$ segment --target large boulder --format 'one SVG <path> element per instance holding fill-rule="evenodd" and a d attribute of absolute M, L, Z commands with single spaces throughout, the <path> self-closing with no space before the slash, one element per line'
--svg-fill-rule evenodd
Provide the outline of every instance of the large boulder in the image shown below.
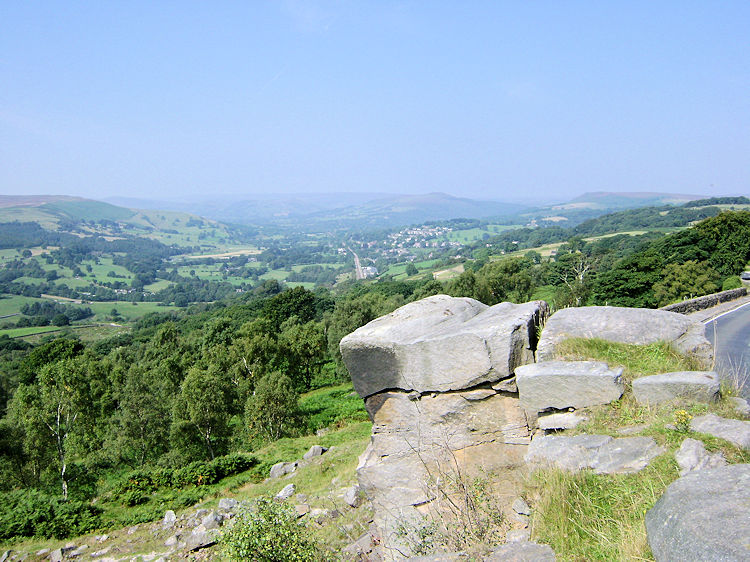
<path fill-rule="evenodd" d="M 633 395 L 638 403 L 651 405 L 678 399 L 685 399 L 693 401 L 707 403 L 716 401 L 719 395 L 720 387 L 719 377 L 717 373 L 712 371 L 682 371 L 642 377 L 633 381 L 632 386 Z"/>
<path fill-rule="evenodd" d="M 681 314 L 659 310 L 602 306 L 561 309 L 552 315 L 547 322 L 539 342 L 537 353 L 537 361 L 547 361 L 556 359 L 556 345 L 569 338 L 601 339 L 619 343 L 643 345 L 663 341 L 673 344 L 680 352 L 695 357 L 706 367 L 711 363 L 713 356 L 713 348 L 705 336 L 705 328 L 702 323 Z"/>
<path fill-rule="evenodd" d="M 624 385 L 621 378 L 622 368 L 609 369 L 607 363 L 592 361 L 552 361 L 544 363 L 539 363 L 520 366 L 516 369 L 516 382 L 522 406 L 529 412 L 540 412 L 550 409 L 580 408 L 588 406 L 606 404 L 618 399 L 623 393 Z"/>
<path fill-rule="evenodd" d="M 460 298 L 438 295 L 408 304 L 385 316 L 371 322 L 343 338 L 340 347 L 344 361 L 350 373 L 356 390 L 363 398 L 382 391 L 398 389 L 423 393 L 466 389 L 482 383 L 499 381 L 512 375 L 517 366 L 533 362 L 537 339 L 537 330 L 547 313 L 547 305 L 542 301 L 521 304 L 503 303 L 490 307 L 470 298 Z"/>
<path fill-rule="evenodd" d="M 692 560 L 708 562 L 750 560 L 750 464 L 738 464 L 692 472 L 672 483 L 654 506 L 646 515 L 645 522 L 652 553 L 658 562 Z"/>

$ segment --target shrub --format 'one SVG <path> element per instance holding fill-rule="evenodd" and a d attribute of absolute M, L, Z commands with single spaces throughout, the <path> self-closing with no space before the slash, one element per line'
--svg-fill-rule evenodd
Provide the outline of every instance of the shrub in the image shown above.
<path fill-rule="evenodd" d="M 312 538 L 309 531 L 303 525 L 299 524 L 297 515 L 293 508 L 287 504 L 276 502 L 269 498 L 261 498 L 254 509 L 241 511 L 234 525 L 223 535 L 222 542 L 224 554 L 231 560 L 236 561 L 252 560 L 256 562 L 304 562 L 323 559 L 321 550 Z"/>
<path fill-rule="evenodd" d="M 77 501 L 65 501 L 38 491 L 17 491 L 4 494 L 0 502 L 0 541 L 18 537 L 46 537 L 65 538 L 86 533 L 99 527 L 101 523 L 100 516 L 101 510 L 85 502 Z"/>

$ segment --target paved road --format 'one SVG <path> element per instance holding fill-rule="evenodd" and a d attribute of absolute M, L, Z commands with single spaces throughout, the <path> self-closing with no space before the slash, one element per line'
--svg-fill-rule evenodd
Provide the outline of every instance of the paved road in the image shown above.
<path fill-rule="evenodd" d="M 361 266 L 360 259 L 356 253 L 350 248 L 349 249 L 354 256 L 355 268 L 355 279 L 360 280 L 365 279 L 365 275 Z"/>
<path fill-rule="evenodd" d="M 714 344 L 716 356 L 716 369 L 722 377 L 731 380 L 737 380 L 739 384 L 743 386 L 741 392 L 744 397 L 750 398 L 750 303 L 747 303 L 706 323 L 706 337 Z"/>

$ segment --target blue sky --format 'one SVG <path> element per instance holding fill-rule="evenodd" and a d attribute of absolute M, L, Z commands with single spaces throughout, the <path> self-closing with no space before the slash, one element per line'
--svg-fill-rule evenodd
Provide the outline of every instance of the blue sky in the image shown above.
<path fill-rule="evenodd" d="M 505 199 L 565 199 L 587 191 L 657 191 L 711 195 L 748 193 L 750 165 L 750 1 L 585 1 L 272 1 L 257 0 L 240 2 L 74 2 L 0 2 L 0 194 L 59 193 L 92 197 L 121 196 L 161 198 L 341 191 L 412 193 L 443 191 L 456 195 Z"/>

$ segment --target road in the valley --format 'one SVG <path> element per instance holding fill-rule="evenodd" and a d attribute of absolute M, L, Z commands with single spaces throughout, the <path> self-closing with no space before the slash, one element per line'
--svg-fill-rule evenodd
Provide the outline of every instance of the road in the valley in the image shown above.
<path fill-rule="evenodd" d="M 361 266 L 360 260 L 357 254 L 350 248 L 349 249 L 354 256 L 355 268 L 355 279 L 360 280 L 365 279 L 365 275 L 363 270 Z"/>
<path fill-rule="evenodd" d="M 750 302 L 723 314 L 711 320 L 706 323 L 706 337 L 715 345 L 716 363 L 716 369 L 722 378 L 737 382 L 741 387 L 741 393 L 745 398 L 750 398 Z"/>

